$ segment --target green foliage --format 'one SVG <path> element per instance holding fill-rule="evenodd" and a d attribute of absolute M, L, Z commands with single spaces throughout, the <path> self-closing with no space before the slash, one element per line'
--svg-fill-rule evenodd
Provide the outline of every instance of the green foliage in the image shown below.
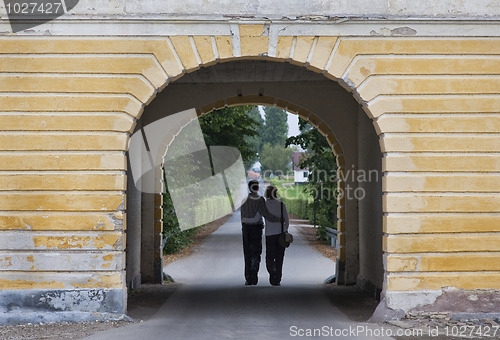
<path fill-rule="evenodd" d="M 286 140 L 286 146 L 293 145 L 297 145 L 306 151 L 306 157 L 304 157 L 300 160 L 299 165 L 302 168 L 308 168 L 311 173 L 309 180 L 309 184 L 314 184 L 322 182 L 327 182 L 331 184 L 336 182 L 330 180 L 332 175 L 336 174 L 336 166 L 335 157 L 325 137 L 322 135 L 308 123 L 299 117 L 299 127 L 301 134 L 297 136 L 291 137 Z"/>
<path fill-rule="evenodd" d="M 163 229 L 162 233 L 163 239 L 167 239 L 164 249 L 164 254 L 174 254 L 189 245 L 192 241 L 192 237 L 196 232 L 198 228 L 189 229 L 184 231 L 180 229 L 170 194 L 167 190 L 163 195 Z"/>
<path fill-rule="evenodd" d="M 317 227 L 317 235 L 321 240 L 329 241 L 326 232 L 326 227 L 336 228 L 335 227 L 333 220 L 329 219 L 327 212 L 318 210 L 318 205 L 316 208 L 316 221 L 314 221 L 315 216 L 314 209 L 314 202 L 310 198 L 306 198 L 302 197 L 294 198 L 284 196 L 280 196 L 280 199 L 286 204 L 288 212 L 296 216 L 308 220 L 312 224 L 316 223 Z"/>
<path fill-rule="evenodd" d="M 166 254 L 174 254 L 191 244 L 193 236 L 194 236 L 200 227 L 185 230 L 181 230 L 176 216 L 171 197 L 168 191 L 163 194 L 164 199 L 163 206 L 163 238 L 167 240 L 165 245 L 164 252 Z M 200 224 L 201 217 L 205 217 L 209 214 L 217 214 L 214 219 L 220 218 L 222 216 L 220 209 L 227 201 L 228 197 L 222 197 L 214 196 L 200 204 L 196 205 L 193 212 L 197 224 Z"/>
<path fill-rule="evenodd" d="M 196 224 L 200 225 L 208 219 L 215 220 L 223 216 L 228 212 L 224 210 L 228 201 L 228 196 L 207 196 L 195 206 L 193 213 L 195 217 Z"/>
<path fill-rule="evenodd" d="M 236 148 L 240 151 L 243 161 L 247 166 L 254 163 L 257 158 L 259 150 L 259 144 L 255 139 L 259 137 L 259 132 L 262 126 L 262 119 L 258 120 L 255 114 L 250 112 L 255 108 L 251 106 L 239 106 L 235 107 L 228 107 L 213 111 L 199 118 L 200 125 L 206 142 L 207 146 L 231 146 Z"/>
<path fill-rule="evenodd" d="M 266 182 L 267 181 L 272 185 L 278 188 L 278 189 L 282 188 L 282 185 L 286 183 L 292 183 L 294 179 L 290 176 L 292 178 L 283 178 L 285 177 L 280 178 L 276 177 L 270 178 L 265 178 Z"/>
<path fill-rule="evenodd" d="M 251 108 L 247 113 L 248 116 L 253 119 L 258 123 L 260 127 L 258 131 L 260 137 L 260 133 L 261 133 L 264 126 L 264 119 L 263 119 L 258 106 L 252 106 Z"/>
<path fill-rule="evenodd" d="M 272 146 L 279 146 L 284 147 L 288 133 L 287 115 L 286 111 L 279 109 L 275 107 L 264 107 L 265 117 L 265 122 L 261 132 L 261 151 L 266 143 Z"/>
<path fill-rule="evenodd" d="M 250 169 L 259 159 L 258 153 L 260 153 L 262 144 L 260 135 L 264 126 L 264 121 L 257 106 L 253 106 L 251 110 L 247 111 L 247 115 L 251 118 L 256 121 L 258 125 L 256 129 L 257 134 L 252 136 L 248 135 L 244 136 L 243 137 L 255 153 L 254 155 L 244 162 L 246 169 Z"/>
<path fill-rule="evenodd" d="M 288 212 L 303 219 L 309 219 L 310 213 L 310 207 L 311 203 L 306 199 L 300 198 L 288 198 L 280 196 L 280 199 L 286 204 Z"/>
<path fill-rule="evenodd" d="M 287 206 L 288 212 L 299 217 L 304 219 L 308 219 L 310 214 L 310 209 L 312 202 L 310 195 L 306 194 L 303 190 L 305 186 L 295 184 L 292 186 L 285 186 L 281 185 L 286 182 L 290 183 L 290 180 L 278 179 L 274 178 L 270 180 L 270 184 L 278 188 L 278 196 Z"/>
<path fill-rule="evenodd" d="M 309 169 L 309 181 L 305 185 L 304 190 L 315 202 L 308 207 L 308 217 L 311 222 L 314 218 L 314 204 L 316 204 L 316 221 L 319 226 L 320 224 L 319 233 L 320 238 L 326 239 L 326 227 L 336 228 L 336 191 L 337 187 L 336 174 L 337 169 L 334 155 L 325 137 L 304 120 L 299 119 L 299 127 L 302 134 L 287 139 L 286 145 L 297 145 L 305 150 L 305 157 L 302 157 L 299 163 L 299 167 Z"/>
<path fill-rule="evenodd" d="M 216 110 L 201 117 L 199 121 L 207 146 L 232 146 L 239 150 L 245 163 L 253 165 L 257 157 L 259 146 L 259 132 L 262 127 L 263 121 L 255 106 L 240 106 Z M 166 254 L 176 253 L 190 244 L 198 228 L 184 230 L 180 229 L 170 194 L 167 187 L 163 196 L 163 238 L 167 240 L 164 250 Z M 204 170 L 193 160 L 188 156 L 183 157 L 178 163 L 165 165 L 177 171 L 176 180 L 177 184 L 190 182 L 200 174 L 196 172 Z M 216 212 L 223 206 L 222 201 L 228 197 L 211 197 L 205 200 L 194 196 L 191 200 L 199 200 L 193 212 L 196 216 L 205 216 L 210 212 Z M 179 155 L 184 155 L 184 151 L 189 149 L 189 143 L 184 140 L 174 140 L 171 146 Z M 163 183 L 167 183 L 166 178 Z M 193 201 L 188 202 L 193 205 Z"/>
<path fill-rule="evenodd" d="M 276 175 L 280 173 L 285 174 L 290 168 L 292 158 L 293 150 L 290 148 L 285 148 L 280 145 L 276 145 L 264 144 L 260 157 L 260 161 L 262 166 L 262 171 L 268 171 L 272 172 Z"/>

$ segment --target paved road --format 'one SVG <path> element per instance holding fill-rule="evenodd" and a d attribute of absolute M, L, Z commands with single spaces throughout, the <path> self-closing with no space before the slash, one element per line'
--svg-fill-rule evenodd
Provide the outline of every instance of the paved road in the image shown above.
<path fill-rule="evenodd" d="M 226 224 L 222 226 L 203 243 L 196 255 L 181 259 L 167 266 L 164 271 L 173 277 L 177 283 L 196 284 L 222 286 L 220 285 L 239 287 L 244 283 L 244 266 L 241 233 L 240 215 L 237 211 Z M 333 261 L 322 256 L 317 252 L 300 236 L 298 231 L 291 227 L 290 231 L 296 236 L 293 244 L 286 250 L 283 271 L 282 286 L 321 284 L 328 277 L 334 274 L 335 265 Z M 268 275 L 265 265 L 265 241 L 263 238 L 263 253 L 259 277 L 259 286 L 265 287 L 269 286 Z"/>
<path fill-rule="evenodd" d="M 296 236 L 294 244 L 286 251 L 282 283 L 281 287 L 274 287 L 269 284 L 264 262 L 261 262 L 258 286 L 244 286 L 240 217 L 237 212 L 230 220 L 201 244 L 197 252 L 167 266 L 164 271 L 172 276 L 176 281 L 183 284 L 151 318 L 144 322 L 96 334 L 88 339 L 170 339 L 174 340 L 234 339 L 242 340 L 251 339 L 260 339 L 313 338 L 309 336 L 300 336 L 302 331 L 306 335 L 308 330 L 321 329 L 327 337 L 336 338 L 335 332 L 348 331 L 354 327 L 367 327 L 367 324 L 353 322 L 328 300 L 322 287 L 323 280 L 334 273 L 334 262 L 325 258 L 307 243 L 292 226 L 291 231 Z M 356 336 L 341 337 L 361 339 L 370 337 Z"/>

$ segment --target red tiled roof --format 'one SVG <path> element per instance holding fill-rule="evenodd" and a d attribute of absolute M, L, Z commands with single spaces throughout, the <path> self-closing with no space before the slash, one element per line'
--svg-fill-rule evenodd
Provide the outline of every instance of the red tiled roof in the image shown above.
<path fill-rule="evenodd" d="M 251 179 L 256 179 L 260 178 L 260 173 L 255 172 L 251 170 L 250 169 L 247 173 L 247 177 Z"/>
<path fill-rule="evenodd" d="M 305 169 L 299 168 L 298 165 L 300 161 L 300 159 L 304 156 L 304 152 L 297 151 L 293 153 L 293 170 L 295 171 L 299 171 L 303 170 L 307 171 L 308 170 L 307 168 Z"/>

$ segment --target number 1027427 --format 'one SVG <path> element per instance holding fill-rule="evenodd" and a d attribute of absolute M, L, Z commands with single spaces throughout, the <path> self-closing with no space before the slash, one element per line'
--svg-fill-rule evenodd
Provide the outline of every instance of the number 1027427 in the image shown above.
<path fill-rule="evenodd" d="M 500 335 L 500 331 L 499 330 L 500 326 L 497 325 L 493 326 L 486 325 L 476 326 L 472 326 L 465 325 L 461 326 L 445 326 L 445 332 L 446 336 L 459 337 L 483 337 L 485 338 L 490 337 L 494 337 Z"/>
<path fill-rule="evenodd" d="M 5 6 L 8 14 L 31 15 L 42 15 L 61 14 L 65 12 L 62 2 L 9 2 Z"/>

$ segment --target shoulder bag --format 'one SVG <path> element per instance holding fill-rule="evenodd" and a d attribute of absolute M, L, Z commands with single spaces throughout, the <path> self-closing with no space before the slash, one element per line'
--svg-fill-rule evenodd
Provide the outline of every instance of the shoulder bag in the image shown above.
<path fill-rule="evenodd" d="M 284 224 L 283 207 L 284 203 L 282 201 L 281 204 L 281 232 L 279 236 L 279 243 L 281 247 L 285 248 L 289 247 L 292 242 L 293 244 L 293 235 L 284 230 Z"/>

